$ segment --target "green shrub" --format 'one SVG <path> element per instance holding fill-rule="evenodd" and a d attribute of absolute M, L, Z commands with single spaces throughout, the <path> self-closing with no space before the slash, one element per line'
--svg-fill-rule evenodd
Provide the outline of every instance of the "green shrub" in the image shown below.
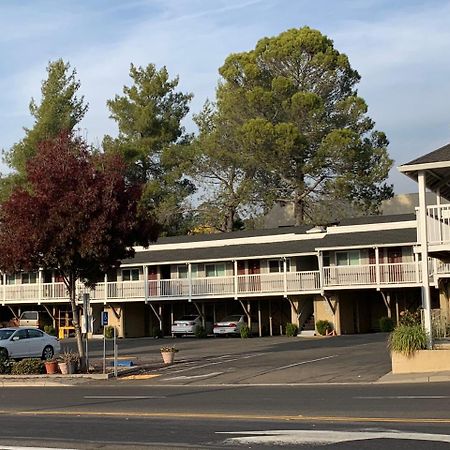
<path fill-rule="evenodd" d="M 379 320 L 379 325 L 380 331 L 385 332 L 389 332 L 393 331 L 394 327 L 394 322 L 391 318 L 387 317 L 381 317 Z"/>
<path fill-rule="evenodd" d="M 152 337 L 155 338 L 161 338 L 163 337 L 163 333 L 161 329 L 158 327 L 154 327 L 152 330 Z"/>
<path fill-rule="evenodd" d="M 114 336 L 114 327 L 112 326 L 106 326 L 104 329 L 105 338 L 110 339 L 112 339 Z"/>
<path fill-rule="evenodd" d="M 207 333 L 205 328 L 202 326 L 197 326 L 194 333 L 197 338 L 205 338 L 207 337 Z"/>
<path fill-rule="evenodd" d="M 56 336 L 56 332 L 55 328 L 51 325 L 44 325 L 44 332 L 50 335 L 55 336 Z"/>
<path fill-rule="evenodd" d="M 6 352 L 0 352 L 0 374 L 9 374 L 11 371 L 12 362 L 5 353 Z"/>
<path fill-rule="evenodd" d="M 11 375 L 24 375 L 41 374 L 45 373 L 45 369 L 44 362 L 39 359 L 33 358 L 28 358 L 17 362 L 13 363 L 11 370 Z"/>
<path fill-rule="evenodd" d="M 287 323 L 286 326 L 286 336 L 292 337 L 297 335 L 298 331 L 298 326 L 292 323 Z"/>
<path fill-rule="evenodd" d="M 240 334 L 241 338 L 246 339 L 244 338 L 249 338 L 251 334 L 250 331 L 250 327 L 249 329 L 248 325 L 245 324 L 241 326 L 240 330 Z"/>
<path fill-rule="evenodd" d="M 325 320 L 320 320 L 316 322 L 316 328 L 318 333 L 323 336 L 327 334 L 327 332 L 331 332 L 333 328 L 333 326 L 329 321 Z"/>
<path fill-rule="evenodd" d="M 407 325 L 400 323 L 392 332 L 389 337 L 388 343 L 388 347 L 391 352 L 398 352 L 410 357 L 416 350 L 426 349 L 428 341 L 426 333 L 421 324 Z"/>

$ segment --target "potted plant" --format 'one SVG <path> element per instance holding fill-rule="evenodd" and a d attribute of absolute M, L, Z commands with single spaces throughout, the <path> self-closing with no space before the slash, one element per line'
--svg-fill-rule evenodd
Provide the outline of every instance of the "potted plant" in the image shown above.
<path fill-rule="evenodd" d="M 176 354 L 179 350 L 175 347 L 171 346 L 164 346 L 160 348 L 160 351 L 164 362 L 164 364 L 172 364 L 174 360 L 175 352 Z"/>
<path fill-rule="evenodd" d="M 47 374 L 56 374 L 58 371 L 58 363 L 56 359 L 52 358 L 51 359 L 47 359 L 45 362 L 45 369 Z"/>
<path fill-rule="evenodd" d="M 60 356 L 61 360 L 58 365 L 62 374 L 72 374 L 76 372 L 76 369 L 79 362 L 79 357 L 77 353 L 66 349 Z"/>

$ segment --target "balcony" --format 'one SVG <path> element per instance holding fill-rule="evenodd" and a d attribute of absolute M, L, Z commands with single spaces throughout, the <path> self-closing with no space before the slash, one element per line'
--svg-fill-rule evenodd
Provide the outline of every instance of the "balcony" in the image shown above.
<path fill-rule="evenodd" d="M 130 281 L 99 283 L 92 289 L 88 289 L 80 285 L 76 286 L 78 293 L 88 292 L 92 302 L 151 300 L 223 298 L 269 295 L 282 295 L 309 292 L 320 292 L 320 282 L 319 271 L 304 271 L 302 272 L 274 273 L 217 277 L 192 278 L 190 283 L 188 279 L 167 279 L 143 281 Z M 3 304 L 14 303 L 65 302 L 69 300 L 64 283 L 42 284 L 37 283 L 22 285 L 1 285 Z M 148 291 L 146 296 L 146 287 Z"/>
<path fill-rule="evenodd" d="M 337 266 L 324 267 L 323 271 L 324 275 L 323 279 L 324 288 L 350 288 L 356 286 L 374 287 L 375 286 L 380 287 L 398 285 L 398 286 L 413 285 L 418 285 L 420 282 L 420 271 L 417 262 L 410 262 L 408 263 L 394 263 L 361 265 Z"/>
<path fill-rule="evenodd" d="M 427 238 L 430 252 L 449 251 L 450 249 L 450 207 L 449 203 L 444 205 L 427 206 Z M 420 242 L 420 221 L 418 220 L 417 240 Z"/>
<path fill-rule="evenodd" d="M 97 284 L 94 289 L 89 289 L 80 284 L 77 287 L 77 294 L 88 292 L 92 302 L 100 303 L 114 301 L 145 301 L 226 298 L 239 298 L 278 295 L 320 293 L 322 289 L 348 289 L 356 287 L 370 288 L 392 286 L 396 287 L 409 286 L 416 286 L 420 284 L 420 271 L 417 261 L 406 263 L 395 263 L 324 267 L 322 282 L 319 271 L 306 271 L 279 273 L 269 273 L 233 276 L 173 279 L 151 280 L 102 282 Z M 68 302 L 68 295 L 64 283 L 36 283 L 19 285 L 1 285 L 2 304 L 30 303 L 49 303 Z"/>

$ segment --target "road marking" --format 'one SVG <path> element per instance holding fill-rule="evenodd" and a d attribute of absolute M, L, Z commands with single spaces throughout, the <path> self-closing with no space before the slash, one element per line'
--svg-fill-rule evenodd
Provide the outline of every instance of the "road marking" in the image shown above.
<path fill-rule="evenodd" d="M 85 396 L 82 398 L 89 399 L 155 399 L 166 398 L 166 396 L 144 396 L 134 395 L 136 396 L 128 395 L 98 395 L 96 396 Z"/>
<path fill-rule="evenodd" d="M 202 378 L 211 377 L 219 375 L 223 373 L 224 372 L 213 372 L 208 374 L 189 376 L 183 376 L 185 375 L 175 377 L 167 378 L 166 377 L 165 381 L 174 380 L 185 380 Z"/>
<path fill-rule="evenodd" d="M 209 367 L 213 365 L 223 364 L 227 363 L 241 360 L 264 355 L 264 353 L 260 353 L 258 354 L 253 354 L 244 356 L 240 356 L 235 358 L 229 359 L 223 361 L 209 362 L 206 364 L 201 365 L 197 365 L 190 367 L 177 370 L 171 370 L 171 374 L 175 373 L 179 373 L 187 371 L 189 371 L 206 367 Z"/>
<path fill-rule="evenodd" d="M 377 423 L 402 423 L 421 424 L 425 423 L 442 424 L 450 424 L 450 418 L 404 418 L 382 417 L 360 417 L 338 416 L 315 416 L 293 415 L 269 415 L 247 414 L 194 413 L 190 412 L 143 412 L 121 411 L 116 412 L 106 411 L 75 410 L 69 411 L 56 410 L 36 411 L 24 411 L 0 410 L 0 414 L 8 415 L 29 416 L 55 416 L 118 417 L 157 418 L 171 418 L 217 420 L 265 420 L 272 421 L 277 420 L 282 421 L 315 422 L 323 422 L 368 423 L 372 422 Z"/>
<path fill-rule="evenodd" d="M 14 446 L 1 446 L 0 444 L 0 450 L 55 450 L 55 447 L 50 448 L 44 447 L 34 447 Z M 66 448 L 63 450 L 78 450 L 76 449 L 72 449 Z"/>
<path fill-rule="evenodd" d="M 332 358 L 339 356 L 340 355 L 331 355 L 329 356 L 328 356 L 311 360 L 299 362 L 300 363 L 295 363 L 288 365 L 276 368 L 272 370 L 270 370 L 270 372 L 278 370 L 281 370 L 297 366 L 311 363 L 315 362 Z"/>
<path fill-rule="evenodd" d="M 224 441 L 225 444 L 240 444 L 244 445 L 255 444 L 289 445 L 300 444 L 328 444 L 364 440 L 385 439 L 404 440 L 427 441 L 446 442 L 450 443 L 450 435 L 442 434 L 438 434 L 379 430 L 375 431 L 340 431 L 318 430 L 268 430 L 266 431 L 226 432 L 215 432 L 218 434 L 225 434 L 244 435 L 246 436 L 229 438 Z"/>
<path fill-rule="evenodd" d="M 130 375 L 121 377 L 122 379 L 133 380 L 145 380 L 153 378 L 159 377 L 162 375 L 158 374 L 137 374 L 133 375 Z"/>
<path fill-rule="evenodd" d="M 450 397 L 450 396 L 434 395 L 424 396 L 416 395 L 413 395 L 409 396 L 365 396 L 353 397 L 356 399 L 449 399 Z"/>

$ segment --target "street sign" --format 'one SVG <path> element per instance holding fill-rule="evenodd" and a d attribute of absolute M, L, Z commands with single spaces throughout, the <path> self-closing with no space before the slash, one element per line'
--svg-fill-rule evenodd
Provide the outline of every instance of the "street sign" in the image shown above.
<path fill-rule="evenodd" d="M 103 326 L 107 326 L 108 324 L 108 311 L 103 311 L 101 317 L 101 325 Z"/>

